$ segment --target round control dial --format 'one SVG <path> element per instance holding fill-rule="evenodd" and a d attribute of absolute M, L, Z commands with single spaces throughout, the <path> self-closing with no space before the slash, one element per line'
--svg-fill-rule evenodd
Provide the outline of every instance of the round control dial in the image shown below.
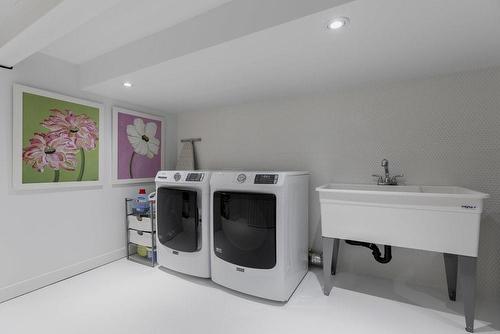
<path fill-rule="evenodd" d="M 246 181 L 247 177 L 245 174 L 239 174 L 237 177 L 237 182 L 240 183 L 244 183 Z"/>

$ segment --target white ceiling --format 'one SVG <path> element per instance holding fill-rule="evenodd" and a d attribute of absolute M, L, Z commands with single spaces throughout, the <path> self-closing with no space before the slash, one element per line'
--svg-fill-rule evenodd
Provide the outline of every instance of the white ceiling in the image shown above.
<path fill-rule="evenodd" d="M 61 2 L 63 0 L 46 0 L 42 1 L 38 0 L 0 0 L 0 46 L 4 45 L 4 44 L 34 21 Z"/>
<path fill-rule="evenodd" d="M 201 110 L 266 99 L 342 89 L 366 84 L 432 76 L 500 65 L 500 0 L 230 0 L 91 0 L 46 0 L 56 6 L 0 49 L 0 63 L 16 63 L 37 51 L 77 64 L 79 68 L 82 89 L 132 103 L 170 112 Z M 325 28 L 330 18 L 347 15 L 352 22 L 341 31 L 330 31 Z M 21 1 L 33 2 L 33 0 L 0 0 L 9 9 Z M 129 90 L 122 86 L 125 80 L 134 84 Z"/>
<path fill-rule="evenodd" d="M 358 0 L 234 40 L 211 47 L 87 87 L 90 91 L 133 103 L 171 112 L 200 110 L 275 97 L 283 97 L 323 90 L 331 90 L 354 86 L 369 82 L 398 80 L 443 74 L 500 65 L 500 2 L 495 0 L 378 0 Z M 335 16 L 348 16 L 352 23 L 343 31 L 328 31 L 325 27 L 327 22 Z M 123 88 L 122 83 L 126 80 L 134 83 L 131 89 Z"/>
<path fill-rule="evenodd" d="M 114 5 L 120 0 L 36 0 L 0 0 L 5 7 L 0 7 L 0 36 L 3 40 L 0 44 L 0 64 L 4 66 L 13 66 L 49 45 Z"/>
<path fill-rule="evenodd" d="M 128 0 L 121 0 L 118 4 L 102 13 L 46 48 L 42 52 L 57 58 L 77 64 L 83 63 L 126 44 L 177 24 L 230 1 L 230 0 L 151 0 L 146 1 Z"/>

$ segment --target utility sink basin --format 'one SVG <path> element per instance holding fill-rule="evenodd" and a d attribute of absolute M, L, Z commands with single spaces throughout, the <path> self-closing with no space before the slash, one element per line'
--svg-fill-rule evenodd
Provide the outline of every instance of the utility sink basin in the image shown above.
<path fill-rule="evenodd" d="M 411 185 L 397 186 L 350 184 L 327 184 L 316 189 L 320 195 L 323 250 L 324 295 L 329 295 L 332 287 L 331 275 L 335 273 L 339 249 L 340 240 L 351 240 L 439 252 L 443 253 L 446 273 L 449 297 L 452 301 L 456 300 L 457 276 L 461 275 L 466 331 L 473 332 L 474 324 L 476 273 L 480 223 L 483 201 L 490 195 L 459 187 L 437 186 L 419 186 Z"/>
<path fill-rule="evenodd" d="M 444 186 L 424 186 L 414 185 L 386 186 L 362 184 L 327 184 L 316 189 L 320 196 L 323 236 L 341 239 L 348 239 L 411 248 L 477 257 L 478 248 L 480 219 L 484 200 L 489 195 L 460 187 Z"/>

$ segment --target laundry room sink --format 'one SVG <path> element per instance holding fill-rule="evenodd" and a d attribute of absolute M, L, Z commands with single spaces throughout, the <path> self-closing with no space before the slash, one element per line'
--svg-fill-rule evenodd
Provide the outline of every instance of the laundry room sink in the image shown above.
<path fill-rule="evenodd" d="M 462 282 L 462 294 L 466 326 L 466 331 L 473 332 L 474 326 L 475 293 L 477 260 L 481 214 L 484 200 L 489 195 L 464 188 L 445 186 L 339 184 L 328 184 L 315 189 L 319 192 L 321 211 L 321 220 L 323 243 L 323 252 L 324 294 L 329 296 L 332 286 L 331 277 L 336 271 L 340 240 L 345 240 L 352 244 L 363 242 L 370 244 L 382 244 L 386 246 L 397 246 L 443 253 L 449 296 L 450 300 L 455 301 L 458 274 Z M 385 180 L 379 176 L 379 182 Z M 385 178 L 390 181 L 394 179 Z"/>
<path fill-rule="evenodd" d="M 427 186 L 413 185 L 387 186 L 364 184 L 328 184 L 317 188 L 320 196 L 323 236 L 330 236 L 341 239 L 348 239 L 420 249 L 472 256 L 477 256 L 480 217 L 484 200 L 488 195 L 461 187 L 445 186 Z"/>

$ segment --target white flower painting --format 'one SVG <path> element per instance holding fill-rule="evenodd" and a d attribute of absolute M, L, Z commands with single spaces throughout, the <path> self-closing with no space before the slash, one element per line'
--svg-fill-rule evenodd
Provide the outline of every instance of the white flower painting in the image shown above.
<path fill-rule="evenodd" d="M 115 162 L 114 165 L 114 183 L 131 183 L 148 182 L 153 181 L 158 171 L 162 169 L 164 160 L 162 143 L 163 135 L 163 118 L 151 115 L 123 109 L 114 107 L 113 110 L 114 119 L 113 120 L 115 132 L 114 137 Z"/>
<path fill-rule="evenodd" d="M 151 159 L 158 154 L 160 143 L 159 139 L 156 138 L 157 126 L 155 123 L 151 122 L 145 124 L 141 118 L 135 118 L 133 124 L 127 126 L 128 139 L 133 148 L 135 153 L 146 156 Z"/>

